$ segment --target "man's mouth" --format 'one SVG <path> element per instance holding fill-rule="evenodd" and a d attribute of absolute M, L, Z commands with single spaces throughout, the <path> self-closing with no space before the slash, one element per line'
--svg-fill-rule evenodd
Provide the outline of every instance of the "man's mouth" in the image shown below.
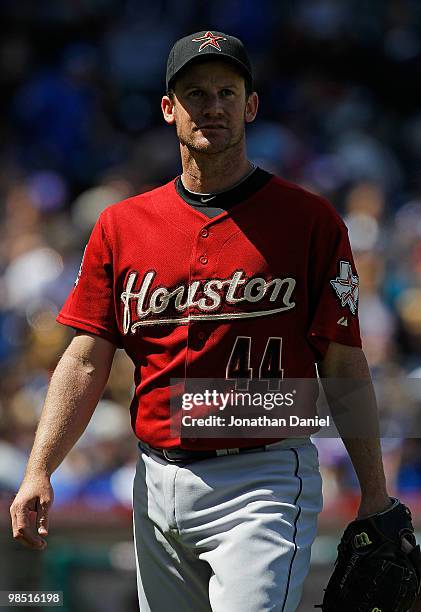
<path fill-rule="evenodd" d="M 216 124 L 208 124 L 200 126 L 194 129 L 199 130 L 217 130 L 226 129 L 226 127 L 222 125 Z"/>

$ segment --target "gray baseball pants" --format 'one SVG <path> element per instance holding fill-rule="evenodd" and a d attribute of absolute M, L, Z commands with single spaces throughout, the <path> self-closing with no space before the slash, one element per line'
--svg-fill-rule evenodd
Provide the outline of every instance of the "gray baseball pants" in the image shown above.
<path fill-rule="evenodd" d="M 319 471 L 317 449 L 308 438 L 291 438 L 268 446 L 266 451 L 216 457 L 180 465 L 161 460 L 144 449 L 140 453 L 136 470 L 133 505 L 139 603 L 141 612 L 290 612 L 295 612 L 299 604 L 304 580 L 309 570 L 310 550 L 316 534 L 317 518 L 322 506 L 321 478 Z"/>

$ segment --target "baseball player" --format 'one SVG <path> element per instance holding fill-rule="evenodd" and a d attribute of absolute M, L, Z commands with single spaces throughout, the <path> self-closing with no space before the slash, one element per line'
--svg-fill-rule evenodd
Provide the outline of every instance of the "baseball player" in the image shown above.
<path fill-rule="evenodd" d="M 210 378 L 240 381 L 262 378 L 317 378 L 316 364 L 322 377 L 370 377 L 361 345 L 358 320 L 358 279 L 344 223 L 326 200 L 252 165 L 246 155 L 245 126 L 256 118 L 258 106 L 250 62 L 240 40 L 222 32 L 202 31 L 177 41 L 169 54 L 162 110 L 165 123 L 175 127 L 180 147 L 183 174 L 162 187 L 107 207 L 100 216 L 88 241 L 76 283 L 56 320 L 76 329 L 76 334 L 54 371 L 23 482 L 11 508 L 14 537 L 33 549 L 45 549 L 48 530 L 48 513 L 54 497 L 49 478 L 85 429 L 105 387 L 116 348 L 123 348 L 134 362 L 136 390 L 130 407 L 132 428 L 139 441 L 139 456 L 134 484 L 134 526 L 140 611 L 215 612 L 294 612 L 299 604 L 322 500 L 317 451 L 308 435 L 286 436 L 278 430 L 270 437 L 194 437 L 186 426 L 173 435 L 170 406 L 173 381 Z M 360 518 L 389 510 L 395 503 L 387 494 L 378 438 L 344 440 L 361 484 Z M 373 397 L 366 406 L 367 416 L 377 413 Z M 30 512 L 36 512 L 36 531 L 31 527 Z"/>

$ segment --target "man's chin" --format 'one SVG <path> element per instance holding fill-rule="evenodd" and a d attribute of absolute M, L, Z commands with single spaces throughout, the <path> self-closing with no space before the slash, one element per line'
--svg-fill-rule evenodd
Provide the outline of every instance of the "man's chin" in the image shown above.
<path fill-rule="evenodd" d="M 180 144 L 190 150 L 192 153 L 208 155 L 219 154 L 226 152 L 230 149 L 235 148 L 240 144 L 243 137 L 243 135 L 239 135 L 238 138 L 233 139 L 232 134 L 227 131 L 218 133 L 216 130 L 215 133 L 206 135 L 196 133 L 188 138 L 183 138 L 181 134 L 178 134 Z"/>
<path fill-rule="evenodd" d="M 211 154 L 220 153 L 226 150 L 230 147 L 230 143 L 226 139 L 216 138 L 201 138 L 200 140 L 196 140 L 192 142 L 188 145 L 190 149 L 199 153 L 206 153 Z"/>

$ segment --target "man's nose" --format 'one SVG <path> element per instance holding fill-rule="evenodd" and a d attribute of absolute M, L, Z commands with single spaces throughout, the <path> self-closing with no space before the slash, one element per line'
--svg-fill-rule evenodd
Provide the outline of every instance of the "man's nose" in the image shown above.
<path fill-rule="evenodd" d="M 208 114 L 213 115 L 219 115 L 223 114 L 224 110 L 223 106 L 222 101 L 218 93 L 211 93 L 206 96 L 203 111 Z"/>

